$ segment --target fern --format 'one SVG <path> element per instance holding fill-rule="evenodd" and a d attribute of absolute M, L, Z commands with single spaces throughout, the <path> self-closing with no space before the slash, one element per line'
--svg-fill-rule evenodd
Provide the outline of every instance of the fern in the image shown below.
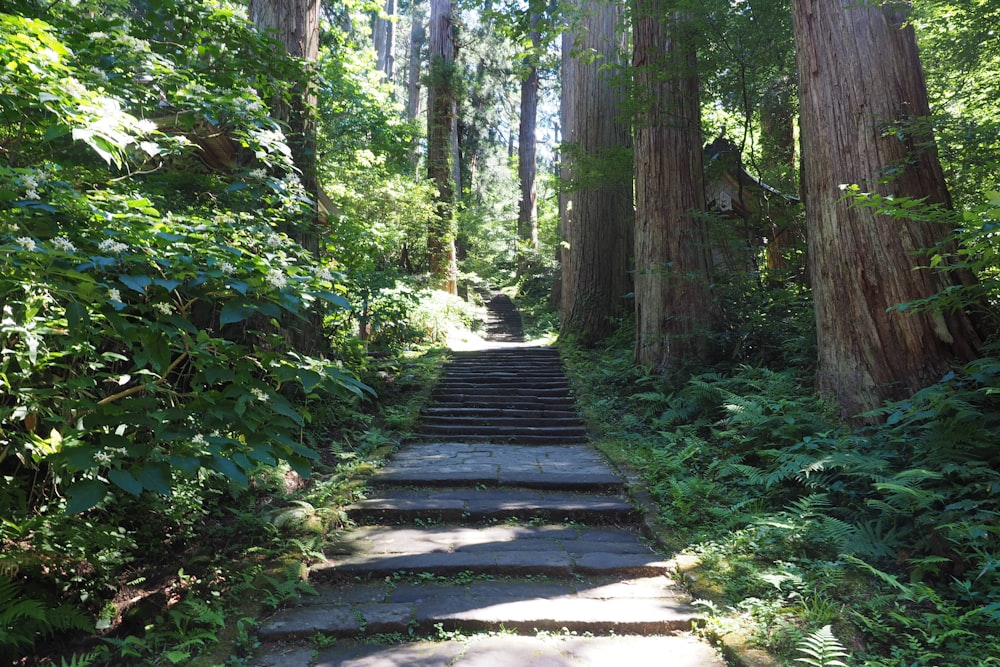
<path fill-rule="evenodd" d="M 829 624 L 811 634 L 800 641 L 797 647 L 797 652 L 804 653 L 807 657 L 796 658 L 795 661 L 815 667 L 847 667 L 849 666 L 838 658 L 850 657 L 845 648 L 834 635 Z"/>
<path fill-rule="evenodd" d="M 89 667 L 97 661 L 100 656 L 97 652 L 80 655 L 74 654 L 70 657 L 68 663 L 66 658 L 62 658 L 60 661 L 60 667 Z"/>
<path fill-rule="evenodd" d="M 57 631 L 72 629 L 89 630 L 89 621 L 84 614 L 74 608 L 66 606 L 50 607 L 42 600 L 30 598 L 20 584 L 8 577 L 0 575 L 0 657 L 19 656 L 26 649 L 30 649 L 41 638 Z"/>

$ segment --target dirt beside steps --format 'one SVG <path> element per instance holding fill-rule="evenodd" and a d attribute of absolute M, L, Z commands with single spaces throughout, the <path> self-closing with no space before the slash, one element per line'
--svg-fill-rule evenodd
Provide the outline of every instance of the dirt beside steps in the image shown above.
<path fill-rule="evenodd" d="M 641 538 L 636 511 L 624 498 L 623 481 L 586 442 L 586 432 L 574 408 L 556 350 L 509 345 L 454 356 L 425 415 L 419 438 L 405 446 L 373 480 L 373 491 L 348 511 L 358 527 L 347 532 L 323 562 L 310 568 L 309 578 L 320 593 L 263 621 L 258 634 L 265 648 L 253 664 L 257 667 L 519 666 L 616 666 L 720 667 L 725 664 L 712 647 L 685 634 L 699 618 L 671 577 L 671 564 Z"/>

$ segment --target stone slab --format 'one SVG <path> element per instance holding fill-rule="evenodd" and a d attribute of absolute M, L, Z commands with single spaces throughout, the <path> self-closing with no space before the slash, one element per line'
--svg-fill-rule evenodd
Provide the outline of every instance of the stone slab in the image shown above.
<path fill-rule="evenodd" d="M 253 667 L 563 667 L 715 667 L 725 667 L 726 663 L 712 647 L 687 635 L 643 637 L 636 636 L 588 637 L 557 635 L 525 636 L 475 636 L 460 641 L 442 642 L 424 642 L 393 646 L 353 645 L 336 646 L 318 651 L 298 650 L 267 655 L 252 663 Z"/>

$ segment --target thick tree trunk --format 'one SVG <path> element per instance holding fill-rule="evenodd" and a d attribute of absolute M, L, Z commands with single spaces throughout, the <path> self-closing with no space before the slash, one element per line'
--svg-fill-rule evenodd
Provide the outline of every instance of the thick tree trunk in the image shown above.
<path fill-rule="evenodd" d="M 563 48 L 570 47 L 575 55 L 570 58 L 572 93 L 571 125 L 564 123 L 570 144 L 563 155 L 567 170 L 574 175 L 563 207 L 567 215 L 562 221 L 564 240 L 561 301 L 561 334 L 576 338 L 584 344 L 590 344 L 612 333 L 616 326 L 615 320 L 626 308 L 626 295 L 631 290 L 629 273 L 632 251 L 632 177 L 625 158 L 629 142 L 629 124 L 623 118 L 623 88 L 615 82 L 624 49 L 623 36 L 619 29 L 621 6 L 605 0 L 586 0 L 582 5 L 580 24 L 569 41 L 564 37 Z"/>
<path fill-rule="evenodd" d="M 520 189 L 519 211 L 517 224 L 519 245 L 518 256 L 518 274 L 523 274 L 526 264 L 524 255 L 525 249 L 538 250 L 537 194 L 536 183 L 537 164 L 536 155 L 537 140 L 536 135 L 537 112 L 539 89 L 539 75 L 537 65 L 535 61 L 541 40 L 541 34 L 534 29 L 538 22 L 538 14 L 532 14 L 530 20 L 532 31 L 530 35 L 533 53 L 526 61 L 527 75 L 521 82 L 520 99 L 520 116 L 518 140 L 518 173 Z"/>
<path fill-rule="evenodd" d="M 928 125 L 919 123 L 929 115 L 927 97 L 912 27 L 907 26 L 909 3 L 847 3 L 824 0 L 793 0 L 793 21 L 797 50 L 803 162 L 803 194 L 807 210 L 810 266 L 818 329 L 819 363 L 817 381 L 819 391 L 837 401 L 845 418 L 853 418 L 889 399 L 899 399 L 941 378 L 953 361 L 973 358 L 980 341 L 972 321 L 962 312 L 888 312 L 894 306 L 933 295 L 961 280 L 958 274 L 929 269 L 920 251 L 947 242 L 949 230 L 939 225 L 879 215 L 869 208 L 854 207 L 844 199 L 840 184 L 858 184 L 862 190 L 903 197 L 925 198 L 927 202 L 949 205 L 949 197 Z"/>
<path fill-rule="evenodd" d="M 633 66 L 639 107 L 635 133 L 636 210 L 635 253 L 636 362 L 666 372 L 709 360 L 712 319 L 709 267 L 709 243 L 704 213 L 704 178 L 697 62 L 692 38 L 682 14 L 669 15 L 662 0 L 635 0 Z"/>
<path fill-rule="evenodd" d="M 316 103 L 315 90 L 308 88 L 289 90 L 287 98 L 279 98 L 273 101 L 272 115 L 288 127 L 288 142 L 294 164 L 300 171 L 302 184 L 313 200 L 312 215 L 304 216 L 287 231 L 304 248 L 318 258 L 320 254 L 319 221 L 319 189 L 316 158 L 316 125 L 313 113 Z M 318 59 L 320 0 L 249 0 L 248 15 L 259 31 L 273 34 L 282 44 L 289 55 L 312 62 Z M 312 311 L 307 314 L 307 322 L 288 331 L 288 338 L 295 349 L 314 354 L 322 349 L 322 312 Z"/>
<path fill-rule="evenodd" d="M 455 92 L 455 51 L 452 31 L 451 0 L 431 0 L 428 96 L 427 164 L 429 177 L 435 184 L 438 190 L 436 210 L 428 229 L 428 245 L 430 273 L 438 288 L 453 294 L 457 294 L 457 263 L 455 241 L 455 217 L 456 185 L 454 175 L 454 138 L 457 134 L 457 106 Z"/>
<path fill-rule="evenodd" d="M 425 14 L 423 3 L 418 0 L 412 0 L 411 7 L 411 24 L 407 81 L 407 119 L 412 121 L 416 119 L 420 112 L 420 96 L 421 86 L 420 77 L 423 47 L 426 41 Z M 418 161 L 417 141 L 415 139 L 411 152 L 411 161 L 416 169 Z"/>
<path fill-rule="evenodd" d="M 397 8 L 397 0 L 385 0 L 384 11 L 384 17 L 380 16 L 376 19 L 374 33 L 374 40 L 377 62 L 377 69 L 382 72 L 387 81 L 391 81 L 394 75 L 395 57 L 395 31 Z"/>
<path fill-rule="evenodd" d="M 249 0 L 248 15 L 260 31 L 271 34 L 280 41 L 289 55 L 312 62 L 318 60 L 320 0 Z M 314 196 L 319 191 L 316 176 L 315 120 L 311 111 L 317 101 L 315 90 L 290 90 L 289 102 L 280 99 L 275 101 L 272 113 L 280 121 L 286 123 L 291 131 L 289 142 L 296 166 L 301 170 L 303 183 Z"/>

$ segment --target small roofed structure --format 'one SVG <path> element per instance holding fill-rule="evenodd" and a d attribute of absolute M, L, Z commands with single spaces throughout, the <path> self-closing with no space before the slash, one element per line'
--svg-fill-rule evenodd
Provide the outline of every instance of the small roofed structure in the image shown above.
<path fill-rule="evenodd" d="M 781 192 L 746 170 L 743 166 L 739 148 L 727 138 L 721 136 L 705 147 L 705 173 L 706 209 L 717 216 L 739 223 L 737 227 L 729 226 L 739 239 L 739 247 L 717 247 L 714 253 L 716 264 L 726 265 L 735 270 L 742 268 L 760 269 L 759 251 L 763 249 L 766 269 L 779 270 L 787 267 L 786 251 L 800 245 L 804 239 L 800 225 L 795 224 L 798 206 L 801 202 L 799 197 Z"/>

